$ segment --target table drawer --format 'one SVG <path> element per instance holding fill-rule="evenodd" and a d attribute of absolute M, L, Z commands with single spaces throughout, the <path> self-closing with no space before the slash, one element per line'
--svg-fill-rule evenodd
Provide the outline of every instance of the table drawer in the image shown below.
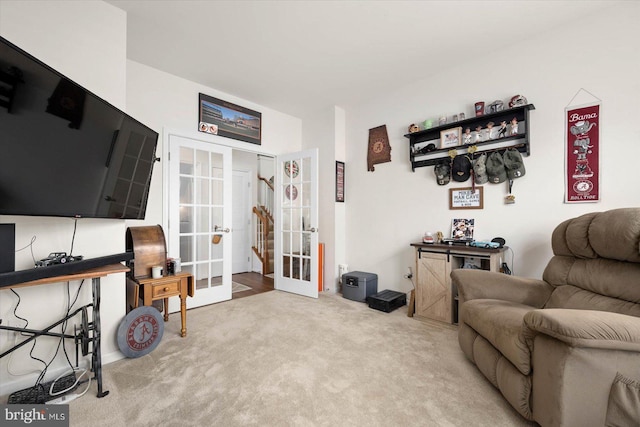
<path fill-rule="evenodd" d="M 179 295 L 180 291 L 180 286 L 179 281 L 170 283 L 153 285 L 152 290 L 152 298 L 154 299 L 159 298 L 163 298 L 172 296 Z"/>

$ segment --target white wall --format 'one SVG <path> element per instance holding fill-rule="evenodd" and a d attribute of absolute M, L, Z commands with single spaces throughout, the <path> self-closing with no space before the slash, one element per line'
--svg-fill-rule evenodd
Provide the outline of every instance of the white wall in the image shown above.
<path fill-rule="evenodd" d="M 129 60 L 127 64 L 127 101 L 128 113 L 147 125 L 161 132 L 161 137 L 158 142 L 157 154 L 163 153 L 164 145 L 162 129 L 170 129 L 181 134 L 213 143 L 227 145 L 237 149 L 261 152 L 274 155 L 301 149 L 302 123 L 299 119 L 213 89 L 195 83 Z M 262 142 L 260 146 L 215 135 L 209 135 L 197 131 L 198 115 L 198 96 L 200 92 L 249 108 L 262 113 Z M 162 188 L 165 165 L 162 160 L 154 169 L 147 213 L 144 223 L 161 225 L 164 217 L 163 212 Z"/>
<path fill-rule="evenodd" d="M 341 109 L 337 107 L 330 107 L 315 112 L 312 117 L 305 118 L 303 126 L 303 148 L 307 149 L 314 148 L 319 148 L 318 170 L 319 176 L 319 187 L 318 196 L 319 206 L 318 241 L 325 244 L 324 267 L 324 289 L 335 293 L 336 287 L 334 281 L 335 250 L 336 246 L 335 239 L 335 164 L 336 154 L 335 147 L 337 123 L 336 119 L 339 115 Z"/>
<path fill-rule="evenodd" d="M 52 1 L 18 1 L 0 0 L 0 35 L 4 37 L 160 133 L 157 154 L 163 153 L 163 129 L 169 129 L 217 143 L 274 154 L 301 149 L 301 120 L 293 117 L 150 68 L 126 59 L 126 13 L 104 2 Z M 163 161 L 154 168 L 146 220 L 142 221 L 99 220 L 85 219 L 79 221 L 73 252 L 89 258 L 123 252 L 126 227 L 147 224 L 163 224 Z M 263 124 L 261 146 L 196 132 L 198 96 L 199 91 L 262 112 Z M 49 252 L 69 249 L 74 221 L 60 218 L 0 216 L 0 223 L 16 223 L 16 248 L 27 245 L 33 235 L 37 236 L 34 251 L 36 259 L 44 258 Z M 17 314 L 30 320 L 29 327 L 43 328 L 63 316 L 66 302 L 66 286 L 61 284 L 20 289 L 21 304 Z M 122 357 L 116 342 L 116 329 L 124 315 L 125 301 L 124 273 L 102 279 L 102 340 L 103 362 L 108 363 Z M 34 373 L 24 376 L 14 376 L 7 373 L 8 356 L 0 360 L 0 396 L 33 385 L 38 374 Z M 9 290 L 0 292 L 0 318 L 12 324 L 24 325 L 12 316 L 17 299 Z M 11 360 L 11 372 L 23 372 L 41 368 L 40 364 L 31 362 L 28 353 L 30 346 L 25 346 L 26 350 L 19 350 Z M 47 361 L 54 355 L 57 339 L 39 338 L 34 354 Z M 27 249 L 16 254 L 16 269 L 32 268 L 33 262 Z M 67 365 L 59 356 L 51 367 L 48 379 Z M 0 350 L 4 351 L 13 339 L 6 332 L 0 332 Z M 79 304 L 91 302 L 90 284 L 85 284 Z M 78 285 L 72 284 L 72 293 Z"/>
<path fill-rule="evenodd" d="M 569 22 L 559 28 L 500 51 L 464 52 L 457 64 L 444 68 L 441 73 L 419 82 L 410 82 L 400 90 L 384 93 L 361 104 L 347 107 L 346 224 L 346 252 L 350 269 L 378 273 L 378 289 L 410 290 L 412 284 L 401 277 L 414 262 L 414 251 L 409 245 L 420 240 L 425 231 L 450 232 L 451 219 L 462 215 L 476 219 L 476 238 L 485 239 L 502 236 L 515 253 L 513 270 L 519 275 L 539 277 L 551 255 L 550 236 L 554 227 L 563 220 L 588 212 L 640 205 L 640 192 L 636 190 L 637 174 L 634 159 L 640 158 L 640 144 L 637 126 L 640 63 L 638 59 L 640 3 L 629 2 L 576 22 Z M 454 187 L 464 187 L 471 183 L 453 183 L 443 187 L 436 185 L 432 166 L 410 171 L 407 125 L 464 111 L 469 118 L 475 101 L 507 100 L 515 94 L 523 94 L 536 108 L 531 114 L 531 157 L 525 157 L 526 176 L 515 180 L 516 205 L 505 205 L 506 185 L 484 184 L 484 210 L 454 211 L 448 210 L 448 189 Z M 602 99 L 600 130 L 601 170 L 601 203 L 563 205 L 564 165 L 564 109 L 581 87 Z M 386 123 L 392 148 L 392 162 L 376 165 L 375 172 L 366 172 L 368 129 Z M 518 26 L 506 26 L 505 37 Z M 397 66 L 412 66 L 410 58 Z M 434 57 L 434 68 L 442 66 Z"/>

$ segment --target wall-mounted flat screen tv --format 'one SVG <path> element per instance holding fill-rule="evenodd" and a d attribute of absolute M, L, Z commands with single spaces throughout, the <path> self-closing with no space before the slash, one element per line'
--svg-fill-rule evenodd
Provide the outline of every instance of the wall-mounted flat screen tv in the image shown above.
<path fill-rule="evenodd" d="M 145 218 L 151 176 L 156 157 L 157 133 L 16 46 L 0 36 L 0 215 L 20 215 L 136 219 Z"/>

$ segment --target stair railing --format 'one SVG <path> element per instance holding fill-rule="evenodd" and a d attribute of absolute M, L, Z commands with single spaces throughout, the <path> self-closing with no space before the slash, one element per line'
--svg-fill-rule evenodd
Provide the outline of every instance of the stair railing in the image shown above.
<path fill-rule="evenodd" d="M 260 208 L 254 207 L 253 212 L 256 216 L 257 220 L 255 245 L 252 248 L 257 257 L 262 261 L 262 274 L 270 274 L 269 270 L 270 256 L 268 244 L 268 239 L 270 220 L 261 210 Z"/>

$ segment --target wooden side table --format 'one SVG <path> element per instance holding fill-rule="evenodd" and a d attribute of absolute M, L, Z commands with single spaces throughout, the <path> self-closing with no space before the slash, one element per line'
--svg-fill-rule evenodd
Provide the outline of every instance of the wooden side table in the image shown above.
<path fill-rule="evenodd" d="M 415 316 L 454 324 L 458 324 L 458 293 L 450 278 L 451 270 L 464 267 L 465 258 L 473 258 L 480 264 L 475 268 L 496 272 L 500 270 L 501 258 L 508 247 L 498 248 L 483 248 L 459 245 L 412 243 L 416 250 L 415 285 L 414 301 L 415 305 Z"/>
<path fill-rule="evenodd" d="M 143 305 L 150 306 L 154 300 L 164 300 L 164 320 L 168 322 L 168 301 L 169 297 L 176 296 L 180 296 L 181 326 L 181 337 L 187 336 L 186 321 L 186 300 L 187 296 L 193 297 L 195 289 L 192 274 L 185 272 L 181 272 L 173 275 L 168 275 L 157 279 L 151 278 L 145 278 L 137 279 L 137 282 L 142 289 L 143 297 Z M 139 299 L 136 294 L 134 301 L 134 308 L 137 308 Z"/>

